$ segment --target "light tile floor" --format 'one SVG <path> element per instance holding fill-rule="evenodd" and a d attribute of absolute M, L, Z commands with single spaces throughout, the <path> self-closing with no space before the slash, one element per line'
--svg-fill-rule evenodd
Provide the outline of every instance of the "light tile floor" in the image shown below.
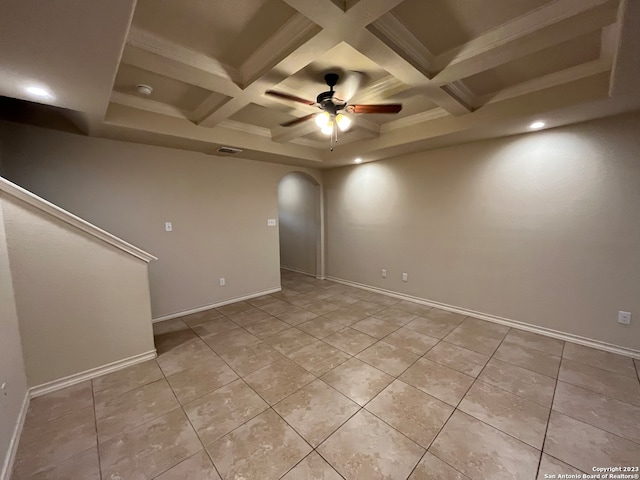
<path fill-rule="evenodd" d="M 109 480 L 350 479 L 544 479 L 546 475 L 593 473 L 593 467 L 640 467 L 640 362 L 624 357 L 326 281 L 284 271 L 282 292 L 155 324 L 157 359 L 32 400 L 21 440 L 13 480 Z"/>

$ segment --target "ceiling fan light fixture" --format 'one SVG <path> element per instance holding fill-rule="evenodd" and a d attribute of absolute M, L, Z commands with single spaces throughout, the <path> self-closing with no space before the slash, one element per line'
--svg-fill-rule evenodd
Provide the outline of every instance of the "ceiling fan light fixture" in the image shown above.
<path fill-rule="evenodd" d="M 315 121 L 318 127 L 322 129 L 329 125 L 331 118 L 329 113 L 327 112 L 323 112 L 315 116 Z"/>
<path fill-rule="evenodd" d="M 338 126 L 341 131 L 346 131 L 344 130 L 348 129 L 351 124 L 351 119 L 345 115 L 340 113 L 336 117 L 336 122 Z"/>
<path fill-rule="evenodd" d="M 323 127 L 321 128 L 321 132 L 325 135 L 331 135 L 333 132 L 333 125 L 332 123 L 328 123 Z"/>

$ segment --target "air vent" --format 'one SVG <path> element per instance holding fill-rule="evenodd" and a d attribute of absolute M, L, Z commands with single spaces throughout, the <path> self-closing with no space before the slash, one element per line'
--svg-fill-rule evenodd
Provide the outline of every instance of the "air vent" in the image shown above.
<path fill-rule="evenodd" d="M 244 150 L 232 147 L 228 147 L 224 146 L 217 149 L 217 152 L 229 154 L 235 154 L 243 151 Z"/>

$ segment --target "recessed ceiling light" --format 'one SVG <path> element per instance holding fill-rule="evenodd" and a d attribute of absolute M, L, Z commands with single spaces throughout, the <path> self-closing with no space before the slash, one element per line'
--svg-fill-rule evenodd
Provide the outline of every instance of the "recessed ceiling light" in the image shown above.
<path fill-rule="evenodd" d="M 362 158 L 357 158 L 353 161 L 357 164 L 363 163 L 362 162 Z"/>
<path fill-rule="evenodd" d="M 33 97 L 43 99 L 52 99 L 53 95 L 46 89 L 41 87 L 35 86 L 29 86 L 25 88 L 26 92 Z"/>
<path fill-rule="evenodd" d="M 546 125 L 545 122 L 540 121 L 536 121 L 529 125 L 530 130 L 531 129 L 538 129 L 542 128 Z"/>

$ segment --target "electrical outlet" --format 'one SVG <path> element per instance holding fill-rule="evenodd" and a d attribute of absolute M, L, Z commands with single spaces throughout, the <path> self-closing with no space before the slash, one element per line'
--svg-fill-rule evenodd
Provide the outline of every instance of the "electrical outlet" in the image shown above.
<path fill-rule="evenodd" d="M 408 273 L 402 273 L 402 281 L 404 282 L 408 282 Z"/>
<path fill-rule="evenodd" d="M 165 231 L 170 232 L 172 232 L 172 223 L 170 222 L 165 222 Z"/>
<path fill-rule="evenodd" d="M 387 271 L 386 269 L 382 269 L 381 272 L 381 277 L 383 278 L 387 278 Z"/>
<path fill-rule="evenodd" d="M 618 314 L 618 323 L 620 323 L 626 325 L 630 325 L 631 321 L 631 312 L 619 311 Z"/>
<path fill-rule="evenodd" d="M 224 277 L 220 277 L 219 281 L 219 285 L 222 286 L 226 286 L 226 279 Z"/>
<path fill-rule="evenodd" d="M 272 219 L 267 219 L 267 226 L 270 227 L 275 227 L 277 224 L 276 219 Z"/>

